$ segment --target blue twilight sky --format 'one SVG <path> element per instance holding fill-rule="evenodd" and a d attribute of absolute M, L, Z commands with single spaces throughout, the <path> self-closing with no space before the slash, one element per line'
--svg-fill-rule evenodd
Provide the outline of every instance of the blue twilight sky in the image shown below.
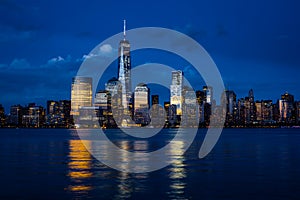
<path fill-rule="evenodd" d="M 32 102 L 44 105 L 47 99 L 70 99 L 70 91 L 71 79 L 76 73 L 82 61 L 83 56 L 87 54 L 98 44 L 105 39 L 122 31 L 123 19 L 127 20 L 128 29 L 151 26 L 168 28 L 180 31 L 188 35 L 200 43 L 208 52 L 214 60 L 218 67 L 224 80 L 226 87 L 235 91 L 239 98 L 247 95 L 249 89 L 253 88 L 256 99 L 277 99 L 286 91 L 294 94 L 296 99 L 300 100 L 300 86 L 299 82 L 300 66 L 299 52 L 300 42 L 300 2 L 295 0 L 255 0 L 251 1 L 227 0 L 164 1 L 159 0 L 145 1 L 136 0 L 132 1 L 59 1 L 55 0 L 47 1 L 32 1 L 0 0 L 0 87 L 1 91 L 0 104 L 4 105 L 7 112 L 10 105 L 19 103 L 23 105 Z M 138 52 L 133 59 L 133 65 L 153 61 L 149 56 L 144 61 Z M 111 76 L 116 76 L 117 66 L 110 72 Z M 159 58 L 159 52 L 148 54 Z M 189 66 L 182 66 L 185 70 Z M 199 80 L 199 89 L 202 85 Z"/>

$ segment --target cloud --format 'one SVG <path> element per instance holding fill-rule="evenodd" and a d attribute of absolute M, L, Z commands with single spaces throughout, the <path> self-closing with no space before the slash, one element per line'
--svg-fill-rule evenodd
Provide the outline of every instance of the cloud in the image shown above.
<path fill-rule="evenodd" d="M 69 55 L 65 58 L 61 56 L 54 57 L 48 60 L 47 64 L 42 66 L 45 68 L 46 67 L 47 69 L 48 65 L 62 65 L 72 62 L 78 62 L 81 60 L 77 60 L 73 61 L 71 56 Z"/>
<path fill-rule="evenodd" d="M 26 59 L 17 59 L 17 58 L 13 60 L 9 66 L 10 69 L 27 69 L 31 68 L 31 66 L 27 61 Z"/>
<path fill-rule="evenodd" d="M 83 58 L 79 59 L 78 60 L 78 61 L 82 61 L 86 59 L 90 59 L 98 56 L 96 55 L 98 54 L 89 53 L 91 54 L 86 55 L 86 54 L 81 57 Z"/>
<path fill-rule="evenodd" d="M 112 47 L 110 44 L 105 44 L 101 46 L 100 45 L 99 51 L 100 49 L 100 52 L 104 54 L 108 54 L 112 53 L 113 48 Z"/>
<path fill-rule="evenodd" d="M 99 47 L 100 48 L 92 51 L 92 52 L 87 55 L 86 54 L 82 56 L 83 57 L 76 60 L 79 61 L 84 61 L 86 59 L 98 58 L 100 57 L 105 58 L 109 57 L 109 58 L 113 57 L 116 52 L 117 54 L 117 49 L 115 49 L 109 44 L 103 44 L 103 45 Z"/>
<path fill-rule="evenodd" d="M 45 105 L 46 101 L 50 99 L 70 99 L 70 90 L 72 77 L 74 77 L 81 63 L 76 59 L 72 59 L 70 55 L 66 57 L 58 56 L 48 60 L 45 64 L 37 65 L 33 65 L 23 58 L 22 59 L 16 58 L 9 64 L 0 64 L 0 82 L 2 93 L 6 95 L 0 95 L 0 101 L 7 109 L 14 104 L 20 104 L 24 105 L 30 102 L 35 102 L 41 105 Z"/>
<path fill-rule="evenodd" d="M 60 62 L 65 60 L 63 57 L 59 56 L 57 57 L 52 58 L 49 60 L 48 61 L 49 64 L 54 63 Z"/>

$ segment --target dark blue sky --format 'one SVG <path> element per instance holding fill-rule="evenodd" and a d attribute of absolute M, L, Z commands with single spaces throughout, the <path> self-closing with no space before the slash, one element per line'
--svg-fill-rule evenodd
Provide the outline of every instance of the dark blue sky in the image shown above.
<path fill-rule="evenodd" d="M 208 52 L 214 60 L 219 69 L 227 87 L 235 91 L 239 97 L 244 97 L 250 88 L 254 89 L 256 99 L 277 99 L 286 91 L 294 94 L 296 99 L 300 100 L 300 85 L 298 79 L 300 72 L 299 50 L 300 44 L 300 16 L 299 11 L 300 3 L 295 0 L 235 1 L 231 0 L 225 1 L 218 0 L 204 1 L 158 1 L 82 1 L 23 1 L 1 0 L 0 5 L 0 85 L 1 91 L 0 102 L 8 109 L 10 105 L 19 103 L 24 104 L 35 102 L 44 105 L 47 99 L 70 99 L 70 91 L 71 79 L 76 73 L 82 61 L 82 57 L 87 54 L 98 44 L 106 38 L 122 31 L 122 20 L 127 19 L 128 29 L 151 26 L 169 28 L 183 32 L 199 42 Z"/>

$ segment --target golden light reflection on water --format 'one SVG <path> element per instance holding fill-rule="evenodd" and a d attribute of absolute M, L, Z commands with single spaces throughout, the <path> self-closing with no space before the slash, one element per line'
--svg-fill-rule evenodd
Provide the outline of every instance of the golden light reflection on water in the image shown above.
<path fill-rule="evenodd" d="M 92 188 L 91 186 L 85 183 L 85 180 L 89 178 L 93 175 L 91 171 L 91 156 L 89 152 L 87 151 L 86 147 L 89 148 L 91 144 L 91 142 L 86 140 L 70 140 L 69 143 L 69 161 L 68 165 L 69 169 L 68 175 L 71 179 L 71 185 L 69 185 L 68 189 L 73 192 L 85 192 L 91 190 Z"/>
<path fill-rule="evenodd" d="M 172 163 L 169 170 L 170 172 L 169 177 L 171 181 L 170 186 L 169 197 L 173 199 L 181 198 L 183 198 L 177 195 L 184 195 L 184 192 L 186 188 L 186 184 L 185 179 L 187 175 L 186 174 L 186 165 L 184 162 L 185 158 L 184 157 L 184 141 L 173 141 L 173 142 L 170 149 L 170 154 L 173 155 Z"/>

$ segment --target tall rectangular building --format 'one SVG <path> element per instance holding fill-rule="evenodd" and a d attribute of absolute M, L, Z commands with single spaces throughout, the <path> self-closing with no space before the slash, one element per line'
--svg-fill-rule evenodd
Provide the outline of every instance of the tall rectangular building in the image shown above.
<path fill-rule="evenodd" d="M 141 83 L 136 86 L 134 94 L 134 117 L 135 121 L 137 124 L 146 125 L 150 122 L 149 113 L 148 108 L 149 110 L 149 90 L 146 84 Z"/>
<path fill-rule="evenodd" d="M 170 87 L 170 104 L 172 105 L 176 105 L 176 114 L 178 115 L 182 115 L 182 107 L 183 99 L 182 95 L 183 81 L 183 72 L 179 70 L 177 71 L 172 71 L 172 83 Z"/>
<path fill-rule="evenodd" d="M 121 93 L 122 105 L 125 112 L 129 110 L 129 106 L 131 99 L 131 67 L 130 48 L 130 44 L 128 40 L 126 40 L 126 22 L 124 19 L 124 36 L 123 40 L 121 40 L 119 44 L 118 57 L 118 81 L 120 82 L 122 91 Z"/>
<path fill-rule="evenodd" d="M 204 98 L 206 103 L 211 104 L 212 104 L 213 98 L 213 88 L 210 86 L 203 86 Z"/>
<path fill-rule="evenodd" d="M 285 94 L 281 95 L 281 99 L 279 101 L 279 107 L 280 119 L 278 119 L 282 122 L 291 123 L 295 121 L 295 119 L 293 119 L 294 103 L 294 96 L 286 92 Z"/>
<path fill-rule="evenodd" d="M 10 112 L 9 119 L 8 121 L 10 125 L 15 126 L 21 126 L 22 124 L 23 107 L 20 105 L 14 105 L 10 107 Z"/>
<path fill-rule="evenodd" d="M 82 107 L 88 107 L 92 106 L 92 78 L 90 77 L 81 77 L 77 76 L 72 79 L 71 94 L 71 115 L 78 116 L 79 114 L 79 109 Z"/>

